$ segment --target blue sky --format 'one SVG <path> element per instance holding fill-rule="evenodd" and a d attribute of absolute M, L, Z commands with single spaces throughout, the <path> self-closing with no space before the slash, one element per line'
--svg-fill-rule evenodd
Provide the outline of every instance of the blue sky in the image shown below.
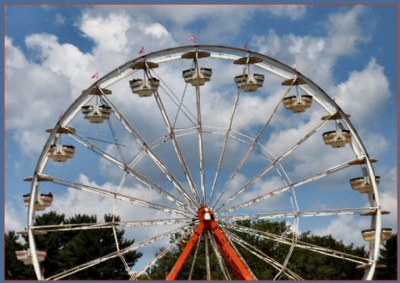
<path fill-rule="evenodd" d="M 188 38 L 195 34 L 198 44 L 208 44 L 241 47 L 248 41 L 249 49 L 272 57 L 290 66 L 295 64 L 297 69 L 324 89 L 344 110 L 352 115 L 352 122 L 362 138 L 371 156 L 380 160 L 374 167 L 383 180 L 380 187 L 383 207 L 393 213 L 384 218 L 384 225 L 395 229 L 397 205 L 396 154 L 396 41 L 398 34 L 396 27 L 396 9 L 392 6 L 344 6 L 270 5 L 234 6 L 227 5 L 217 6 L 129 6 L 47 6 L 11 5 L 5 7 L 5 47 L 6 92 L 5 96 L 6 172 L 5 230 L 18 230 L 26 226 L 26 211 L 22 203 L 22 195 L 29 190 L 29 184 L 21 181 L 24 177 L 32 175 L 38 157 L 47 137 L 44 129 L 55 124 L 59 116 L 77 97 L 81 90 L 93 83 L 91 75 L 96 72 L 101 76 L 137 56 L 142 46 L 148 53 L 166 48 L 190 44 Z M 354 225 L 350 220 L 338 218 L 319 223 L 306 224 L 305 229 L 312 225 L 319 234 L 332 234 L 349 242 L 360 244 L 359 237 L 346 235 L 346 227 Z M 329 164 L 326 160 L 318 160 L 311 166 L 300 156 L 293 156 L 300 163 L 287 165 L 294 175 L 307 167 Z M 81 172 L 93 182 L 99 185 L 107 179 L 94 173 Z M 288 126 L 281 126 L 282 132 L 271 133 L 271 137 L 290 137 Z M 81 205 L 75 203 L 73 212 L 87 212 Z M 86 168 L 70 166 L 71 170 L 80 171 Z M 273 139 L 265 143 L 274 148 Z M 64 200 L 74 200 L 63 194 Z M 335 195 L 331 190 L 326 197 Z M 360 229 L 366 223 L 359 222 Z M 327 158 L 335 154 L 328 152 Z M 58 204 L 57 208 L 66 209 Z"/>

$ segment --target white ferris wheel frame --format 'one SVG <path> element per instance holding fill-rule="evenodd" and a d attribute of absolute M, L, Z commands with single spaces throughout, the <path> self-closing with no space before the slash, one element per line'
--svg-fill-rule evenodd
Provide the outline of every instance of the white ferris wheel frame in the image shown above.
<path fill-rule="evenodd" d="M 99 88 L 101 89 L 106 88 L 127 77 L 136 71 L 130 67 L 135 63 L 140 62 L 145 58 L 149 61 L 156 63 L 161 63 L 170 61 L 179 60 L 184 53 L 195 50 L 202 50 L 210 53 L 210 58 L 230 60 L 235 60 L 245 56 L 255 56 L 262 59 L 262 62 L 256 63 L 255 65 L 286 80 L 300 78 L 306 83 L 301 87 L 305 93 L 312 96 L 315 101 L 331 115 L 338 113 L 342 116 L 341 123 L 351 132 L 352 138 L 351 147 L 358 158 L 365 158 L 367 171 L 369 176 L 375 176 L 374 170 L 371 160 L 363 143 L 359 135 L 347 116 L 331 97 L 320 87 L 310 79 L 291 67 L 272 58 L 262 54 L 248 50 L 233 47 L 210 45 L 187 45 L 154 52 L 140 56 L 118 67 L 99 79 L 84 91 L 70 106 L 64 113 L 62 117 L 53 128 L 47 141 L 45 144 L 38 160 L 31 184 L 30 195 L 35 197 L 38 193 L 39 176 L 43 173 L 49 158 L 47 154 L 51 145 L 55 143 L 60 135 L 59 129 L 67 126 L 80 110 L 90 99 L 90 92 L 95 89 Z M 378 187 L 375 178 L 371 178 L 371 183 L 373 190 L 374 200 L 369 196 L 370 205 L 376 209 L 376 214 L 371 217 L 371 227 L 375 228 L 376 234 L 370 259 L 369 266 L 364 275 L 364 280 L 372 280 L 379 255 L 381 232 L 382 227 L 381 222 L 381 216 L 382 212 L 380 203 Z M 35 198 L 31 197 L 29 202 L 28 213 L 28 232 L 29 246 L 32 257 L 32 262 L 37 278 L 42 279 L 41 275 L 40 264 L 36 255 L 37 249 L 34 236 Z"/>

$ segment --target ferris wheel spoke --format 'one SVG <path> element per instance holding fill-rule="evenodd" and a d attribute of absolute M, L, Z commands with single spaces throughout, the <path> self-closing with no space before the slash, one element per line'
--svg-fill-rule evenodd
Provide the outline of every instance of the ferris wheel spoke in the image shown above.
<path fill-rule="evenodd" d="M 112 229 L 114 237 L 116 248 L 120 259 L 124 266 L 125 270 L 129 275 L 130 277 L 133 276 L 132 270 L 131 269 L 127 263 L 123 255 L 121 254 L 120 253 L 120 247 L 117 234 L 117 231 L 115 226 L 112 226 Z M 114 217 L 115 213 L 114 211 L 113 217 L 113 221 L 114 221 Z M 115 205 L 114 208 L 115 210 Z"/>
<path fill-rule="evenodd" d="M 201 235 L 203 235 L 205 246 L 205 252 L 206 268 L 206 272 L 207 280 L 210 281 L 211 279 L 210 261 L 209 253 L 208 238 L 208 233 L 204 233 Z"/>
<path fill-rule="evenodd" d="M 185 176 L 188 182 L 191 191 L 195 199 L 198 206 L 200 206 L 200 200 L 197 192 L 191 175 L 187 164 L 180 147 L 178 142 L 173 128 L 168 117 L 160 96 L 157 91 L 154 94 L 155 99 L 161 112 L 169 133 L 176 153 Z"/>
<path fill-rule="evenodd" d="M 256 136 L 252 141 L 249 147 L 238 164 L 236 168 L 225 183 L 222 191 L 216 201 L 213 207 L 215 207 L 220 200 L 222 196 L 226 193 L 227 189 L 228 186 L 237 175 L 250 155 L 251 152 L 256 145 L 257 145 L 260 138 L 263 133 L 269 125 L 272 120 L 275 116 L 279 108 L 282 103 L 282 101 L 290 91 L 295 81 L 295 79 L 293 79 L 293 81 L 287 90 L 276 105 L 271 115 L 270 115 L 265 123 L 259 131 Z"/>
<path fill-rule="evenodd" d="M 58 280 L 97 265 L 101 263 L 125 254 L 137 250 L 169 236 L 173 235 L 186 226 L 182 226 L 178 228 L 152 237 L 146 240 L 131 245 L 118 251 L 113 252 L 103 256 L 79 265 L 47 278 L 44 280 Z"/>
<path fill-rule="evenodd" d="M 117 147 L 117 149 L 122 160 L 125 165 L 126 163 L 126 161 L 124 155 L 123 155 L 121 147 L 117 141 L 115 130 L 110 120 L 111 119 L 107 119 L 108 124 L 112 134 L 113 138 L 115 142 L 115 144 Z"/>
<path fill-rule="evenodd" d="M 194 208 L 194 202 L 183 187 L 161 159 L 155 154 L 150 145 L 146 142 L 129 122 L 125 118 L 122 114 L 111 102 L 111 101 L 106 98 L 109 104 L 112 108 L 114 113 L 123 125 L 128 131 L 136 140 L 138 144 L 142 146 L 144 150 L 160 169 L 166 176 L 167 178 L 175 187 L 185 198 L 188 202 L 191 207 Z"/>
<path fill-rule="evenodd" d="M 225 134 L 224 141 L 220 156 L 218 162 L 218 163 L 211 190 L 210 201 L 210 205 L 212 202 L 215 188 L 219 175 L 225 155 L 227 145 L 228 141 L 232 128 L 233 121 L 236 111 L 240 96 L 241 90 L 242 89 L 238 88 L 233 108 L 231 112 L 228 129 L 227 130 Z"/>
<path fill-rule="evenodd" d="M 147 269 L 154 265 L 156 263 L 166 255 L 172 251 L 178 244 L 182 242 L 182 241 L 189 233 L 189 231 L 185 232 L 187 233 L 184 233 L 178 238 L 174 241 L 172 243 L 170 246 L 164 249 L 157 255 L 146 264 L 142 269 L 137 272 L 129 279 L 134 280 L 135 280 L 144 273 L 145 273 Z"/>
<path fill-rule="evenodd" d="M 155 74 L 157 78 L 161 81 L 160 87 L 164 92 L 177 107 L 177 112 L 175 116 L 174 121 L 172 124 L 173 129 L 174 128 L 176 124 L 179 114 L 179 113 L 183 113 L 191 124 L 192 124 L 192 126 L 196 127 L 196 117 L 188 108 L 183 102 L 186 92 L 188 86 L 186 83 L 183 93 L 182 97 L 180 100 L 177 96 L 171 89 L 168 85 L 162 78 L 162 77 L 157 74 L 153 68 L 150 72 Z"/>
<path fill-rule="evenodd" d="M 270 265 L 279 272 L 282 272 L 287 275 L 289 279 L 294 280 L 304 280 L 299 275 L 289 269 L 284 265 L 283 265 L 271 257 L 266 254 L 262 251 L 241 238 L 238 237 L 232 233 L 225 229 L 224 228 L 224 232 L 228 235 L 230 239 L 249 252 L 265 262 Z"/>
<path fill-rule="evenodd" d="M 68 224 L 46 225 L 36 225 L 31 227 L 32 230 L 36 230 L 40 232 L 55 232 L 76 231 L 83 230 L 106 229 L 111 229 L 116 227 L 120 228 L 129 227 L 157 226 L 169 225 L 182 224 L 190 224 L 193 218 L 190 217 L 186 217 L 182 218 L 160 219 L 151 219 L 139 221 L 117 221 L 97 223 L 72 223 Z"/>
<path fill-rule="evenodd" d="M 203 135 L 203 129 L 201 111 L 201 98 L 200 85 L 196 84 L 195 88 L 196 96 L 196 103 L 197 121 L 198 137 L 199 157 L 200 179 L 200 184 L 202 195 L 202 203 L 205 204 L 206 202 L 205 180 L 204 163 L 204 158 Z M 200 68 L 198 62 L 197 53 L 196 51 L 196 56 L 194 60 L 194 66 L 196 74 L 197 79 L 199 80 L 200 74 Z"/>
<path fill-rule="evenodd" d="M 374 207 L 361 207 L 359 208 L 343 208 L 335 209 L 313 210 L 308 211 L 280 212 L 273 213 L 255 214 L 239 215 L 231 216 L 227 216 L 229 215 L 218 217 L 222 220 L 236 221 L 251 220 L 264 220 L 271 219 L 288 218 L 305 217 L 328 216 L 353 215 L 365 213 L 378 208 Z"/>
<path fill-rule="evenodd" d="M 313 135 L 324 126 L 327 122 L 328 121 L 324 121 L 318 125 L 305 135 L 287 151 L 278 157 L 268 165 L 255 176 L 252 178 L 242 186 L 242 188 L 238 191 L 222 204 L 216 209 L 218 210 L 227 205 L 242 193 L 252 184 L 257 180 L 259 179 L 272 169 L 277 164 L 283 159 L 289 155 L 290 154 L 310 137 Z"/>
<path fill-rule="evenodd" d="M 209 230 L 207 231 L 210 241 L 211 245 L 216 256 L 219 266 L 220 269 L 224 276 L 225 280 L 232 280 L 227 270 L 227 268 L 223 260 L 223 258 L 218 248 L 218 245 L 216 241 L 214 236 L 211 234 Z"/>
<path fill-rule="evenodd" d="M 221 223 L 221 226 L 224 227 L 230 231 L 238 232 L 242 232 L 256 237 L 260 237 L 278 243 L 293 246 L 296 248 L 298 248 L 306 250 L 331 257 L 345 260 L 351 262 L 359 264 L 365 264 L 369 262 L 369 259 L 339 251 L 327 248 L 312 244 L 297 240 L 298 241 L 293 241 L 292 238 L 286 237 L 268 232 L 262 231 L 236 224 Z"/>
<path fill-rule="evenodd" d="M 179 206 L 188 211 L 189 209 L 186 204 L 182 202 L 174 195 L 170 193 L 146 177 L 125 164 L 103 150 L 96 145 L 77 133 L 73 134 L 75 135 L 70 135 L 70 137 L 89 149 L 107 160 L 118 167 L 123 170 L 134 178 L 147 186 L 151 189 L 154 190 L 168 200 L 175 203 Z M 191 201 L 190 197 L 188 195 L 187 201 L 189 202 L 190 208 L 194 210 L 194 205 Z M 131 163 L 132 165 L 135 160 L 135 157 Z"/>
<path fill-rule="evenodd" d="M 53 177 L 53 183 L 61 185 L 66 187 L 75 189 L 100 195 L 133 204 L 161 211 L 176 214 L 190 217 L 192 214 L 185 210 L 180 210 L 173 208 L 165 206 L 141 199 L 123 194 L 100 188 L 75 182 L 54 177 Z"/>
<path fill-rule="evenodd" d="M 354 159 L 347 162 L 342 163 L 320 172 L 314 175 L 301 179 L 267 193 L 261 195 L 254 198 L 232 207 L 223 210 L 218 213 L 223 214 L 221 215 L 231 212 L 235 211 L 267 199 L 281 194 L 287 191 L 292 190 L 297 187 L 304 185 L 310 182 L 315 181 L 319 179 L 327 176 L 347 168 L 353 165 L 355 160 L 358 159 Z"/>

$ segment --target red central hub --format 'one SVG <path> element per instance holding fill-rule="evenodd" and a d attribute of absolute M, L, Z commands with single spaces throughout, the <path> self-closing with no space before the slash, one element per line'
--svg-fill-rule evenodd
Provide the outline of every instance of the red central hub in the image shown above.
<path fill-rule="evenodd" d="M 221 254 L 225 259 L 239 280 L 256 280 L 243 260 L 236 252 L 230 244 L 224 233 L 218 226 L 214 212 L 209 208 L 204 205 L 199 208 L 198 213 L 199 224 L 194 231 L 181 254 L 171 271 L 167 277 L 166 280 L 170 281 L 175 280 L 187 258 L 190 254 L 193 248 L 199 239 L 204 230 L 208 230 L 215 239 Z"/>

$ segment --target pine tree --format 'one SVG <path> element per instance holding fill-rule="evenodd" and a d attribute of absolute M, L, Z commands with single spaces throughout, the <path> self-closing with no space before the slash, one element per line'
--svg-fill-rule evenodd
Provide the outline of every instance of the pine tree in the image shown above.
<path fill-rule="evenodd" d="M 35 238 L 37 250 L 45 250 L 47 254 L 45 261 L 41 264 L 46 278 L 63 271 L 111 253 L 116 251 L 116 244 L 113 230 L 109 228 L 105 229 L 79 230 L 64 232 L 49 232 L 45 235 L 37 235 Z M 20 237 L 12 231 L 5 236 L 6 262 L 6 279 L 36 279 L 32 266 L 26 266 L 17 260 L 15 254 L 15 250 L 26 250 L 28 240 L 27 236 L 23 236 L 25 244 L 18 243 Z M 65 280 L 78 279 L 96 280 L 107 279 L 130 279 L 120 258 L 116 257 L 64 278 Z M 36 224 L 41 225 L 97 223 L 97 216 L 82 215 L 78 215 L 68 218 L 61 214 L 52 211 L 36 217 Z M 134 240 L 125 239 L 123 229 L 117 228 L 116 232 L 119 248 L 122 249 L 133 244 Z M 137 261 L 143 255 L 139 252 L 133 251 L 125 254 L 124 257 L 130 269 Z M 104 215 L 104 221 L 108 222 L 115 221 L 120 221 L 119 217 L 112 217 L 112 215 Z"/>

